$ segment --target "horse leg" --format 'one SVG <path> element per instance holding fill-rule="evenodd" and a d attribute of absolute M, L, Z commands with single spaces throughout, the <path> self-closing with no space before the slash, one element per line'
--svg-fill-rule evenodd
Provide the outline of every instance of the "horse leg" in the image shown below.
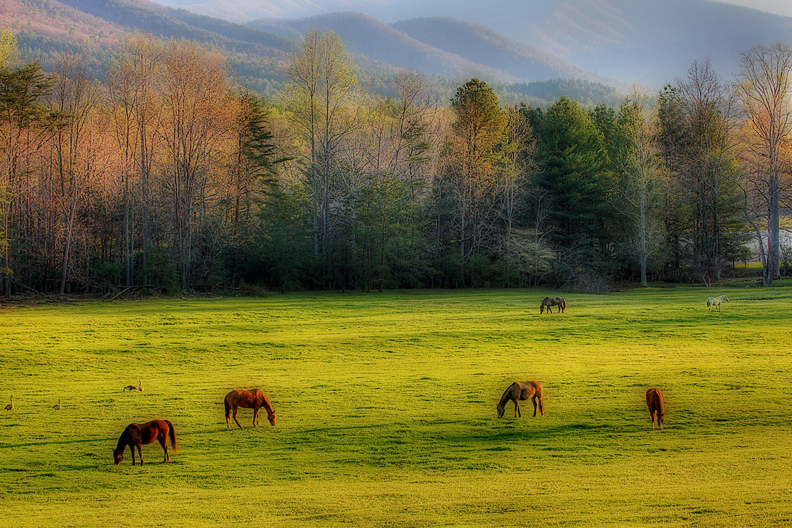
<path fill-rule="evenodd" d="M 142 446 L 141 444 L 137 444 L 137 448 L 139 456 L 141 466 L 144 465 L 144 461 L 142 455 Z M 133 461 L 134 459 L 134 446 L 133 448 Z"/>
<path fill-rule="evenodd" d="M 164 458 L 163 463 L 165 463 L 170 460 L 169 459 L 167 444 L 167 438 L 166 434 L 162 431 L 161 430 L 158 436 L 158 440 L 162 447 L 164 451 Z"/>
<path fill-rule="evenodd" d="M 652 426 L 653 430 L 655 427 L 655 423 L 654 412 L 651 408 L 650 410 L 650 419 Z"/>
<path fill-rule="evenodd" d="M 521 417 L 521 413 L 519 407 L 518 400 L 516 399 L 514 400 L 515 406 L 515 418 L 520 417 Z"/>
<path fill-rule="evenodd" d="M 234 408 L 233 411 L 233 418 L 239 428 L 243 428 L 242 427 L 237 418 L 237 414 L 238 408 Z"/>
<path fill-rule="evenodd" d="M 533 417 L 536 417 L 537 409 L 537 397 L 535 394 L 532 398 L 534 409 Z"/>

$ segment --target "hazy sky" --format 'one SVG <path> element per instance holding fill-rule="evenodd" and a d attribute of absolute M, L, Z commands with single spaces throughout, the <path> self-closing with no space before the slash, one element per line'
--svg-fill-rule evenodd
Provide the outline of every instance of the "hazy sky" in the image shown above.
<path fill-rule="evenodd" d="M 736 4 L 760 10 L 779 14 L 792 17 L 792 1 L 788 0 L 721 0 L 729 3 Z"/>

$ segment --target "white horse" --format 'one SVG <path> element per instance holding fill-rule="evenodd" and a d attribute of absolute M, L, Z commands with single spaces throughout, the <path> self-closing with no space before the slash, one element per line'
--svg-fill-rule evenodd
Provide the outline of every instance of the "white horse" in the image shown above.
<path fill-rule="evenodd" d="M 708 310 L 711 314 L 712 307 L 717 307 L 719 313 L 721 310 L 721 306 L 722 302 L 729 302 L 729 299 L 727 295 L 720 295 L 722 296 L 708 298 L 707 301 Z"/>

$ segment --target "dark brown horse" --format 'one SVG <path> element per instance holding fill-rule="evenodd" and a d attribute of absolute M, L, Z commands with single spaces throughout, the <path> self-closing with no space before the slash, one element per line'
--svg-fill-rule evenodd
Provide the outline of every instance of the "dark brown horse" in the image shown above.
<path fill-rule="evenodd" d="M 558 311 L 563 313 L 565 309 L 566 305 L 564 297 L 545 297 L 542 302 L 540 306 L 540 315 L 544 312 L 545 308 L 547 308 L 548 313 L 552 313 L 551 306 L 557 306 L 559 307 Z"/>
<path fill-rule="evenodd" d="M 167 439 L 170 434 L 173 449 L 175 453 L 177 449 L 175 430 L 172 423 L 167 420 L 155 420 L 141 424 L 133 423 L 126 427 L 119 440 L 116 448 L 113 453 L 115 465 L 118 465 L 123 459 L 123 453 L 128 445 L 132 455 L 132 465 L 135 466 L 135 448 L 137 448 L 140 460 L 140 466 L 144 465 L 141 448 L 143 444 L 149 444 L 156 440 L 158 440 L 164 450 L 165 455 L 163 463 L 167 462 L 169 459 L 167 444 Z"/>
<path fill-rule="evenodd" d="M 536 381 L 529 381 L 524 383 L 516 382 L 512 383 L 506 390 L 501 398 L 497 408 L 498 419 L 502 417 L 505 411 L 505 406 L 510 400 L 514 401 L 515 409 L 515 418 L 521 416 L 518 401 L 532 399 L 534 407 L 534 411 L 533 416 L 536 416 L 538 401 L 538 408 L 542 416 L 544 416 L 543 403 L 543 389 L 541 384 Z"/>
<path fill-rule="evenodd" d="M 661 430 L 663 429 L 664 417 L 664 401 L 663 396 L 660 390 L 656 388 L 649 388 L 646 393 L 646 401 L 650 414 L 650 419 L 654 430 L 655 426 L 655 418 Z"/>
<path fill-rule="evenodd" d="M 240 428 L 242 427 L 237 419 L 237 407 L 252 408 L 254 412 L 253 423 L 254 427 L 258 425 L 259 421 L 259 408 L 264 407 L 268 415 L 269 422 L 274 426 L 276 417 L 269 398 L 259 389 L 253 389 L 249 390 L 233 390 L 225 396 L 225 416 L 228 428 L 230 429 L 230 425 L 229 420 L 233 411 L 233 419 Z"/>

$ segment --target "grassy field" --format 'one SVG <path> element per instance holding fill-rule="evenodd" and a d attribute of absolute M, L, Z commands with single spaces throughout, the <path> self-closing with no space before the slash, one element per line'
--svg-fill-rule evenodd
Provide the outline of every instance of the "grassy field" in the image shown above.
<path fill-rule="evenodd" d="M 509 526 L 789 526 L 792 522 L 792 466 L 790 402 L 792 363 L 792 288 L 657 288 L 599 296 L 568 294 L 566 314 L 538 315 L 542 291 L 428 292 L 372 294 L 297 294 L 257 299 L 184 299 L 73 303 L 1 307 L 0 407 L 14 395 L 14 411 L 0 411 L 0 516 L 4 526 L 150 527 L 269 526 Z M 179 448 L 164 465 L 159 444 L 144 445 L 145 466 L 132 467 L 128 450 L 121 466 L 112 466 L 112 450 L 126 424 L 164 417 L 175 424 Z M 221 400 L 229 389 L 260 387 L 270 395 L 279 417 L 272 428 L 263 412 L 260 427 L 253 429 L 251 410 L 239 410 L 243 429 L 226 430 Z M 524 402 L 522 418 L 514 419 L 511 403 L 500 421 L 494 406 L 511 381 L 533 379 L 544 383 L 546 416 L 533 418 L 531 402 Z M 662 387 L 666 397 L 666 429 L 652 430 L 643 394 L 650 386 Z M 732 299 L 719 314 L 706 312 L 705 297 L 725 293 Z M 144 392 L 122 392 L 123 387 L 141 380 Z M 60 397 L 63 409 L 52 410 Z"/>

